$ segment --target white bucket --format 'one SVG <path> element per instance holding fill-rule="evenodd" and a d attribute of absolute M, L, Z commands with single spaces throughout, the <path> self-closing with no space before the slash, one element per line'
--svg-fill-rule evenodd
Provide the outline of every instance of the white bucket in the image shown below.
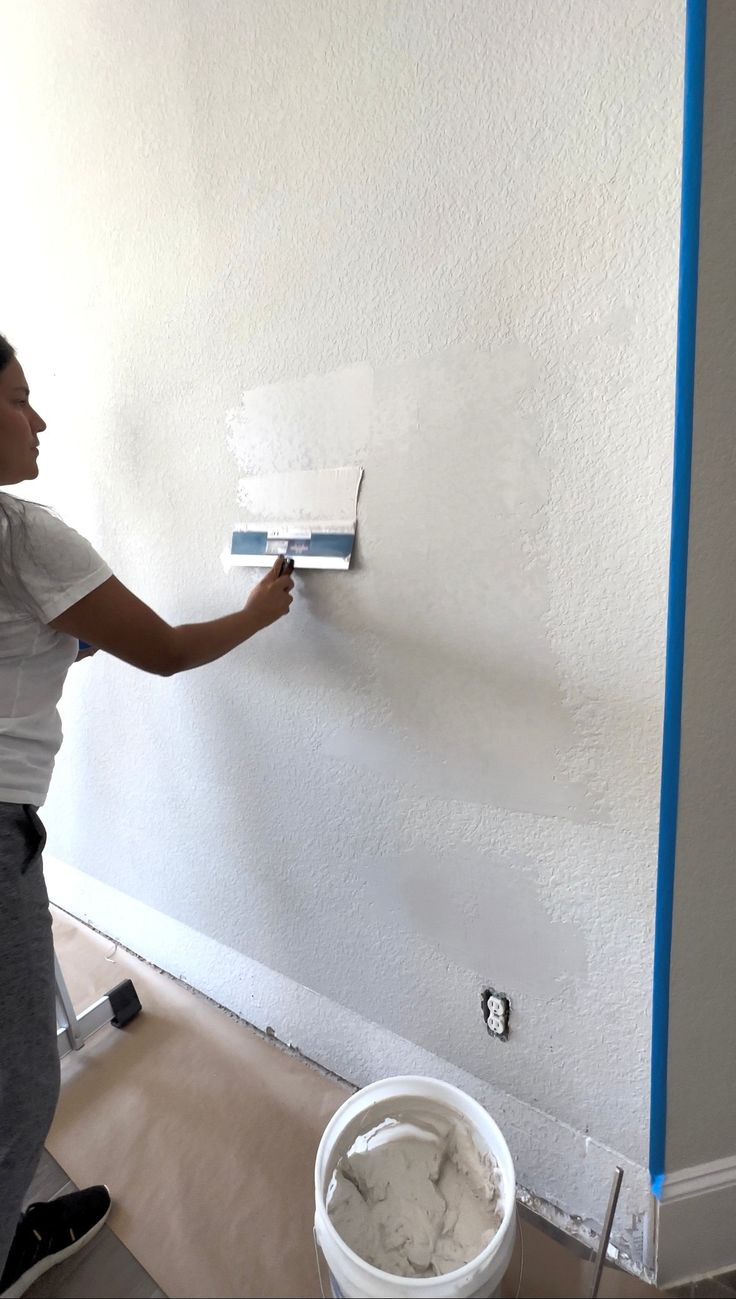
<path fill-rule="evenodd" d="M 315 1167 L 315 1242 L 321 1249 L 329 1269 L 333 1299 L 396 1299 L 407 1295 L 415 1299 L 465 1299 L 475 1295 L 484 1299 L 497 1293 L 511 1260 L 516 1232 L 516 1191 L 513 1161 L 501 1131 L 480 1104 L 456 1087 L 430 1077 L 408 1076 L 377 1081 L 356 1093 L 341 1106 L 326 1128 L 318 1150 Z M 356 1137 L 398 1111 L 407 1116 L 411 1102 L 421 1102 L 423 1109 L 436 1108 L 445 1118 L 461 1116 L 469 1125 L 479 1150 L 491 1153 L 500 1171 L 500 1205 L 503 1220 L 496 1235 L 475 1259 L 450 1273 L 430 1278 L 404 1278 L 384 1272 L 359 1257 L 341 1238 L 327 1213 L 326 1198 L 330 1181 L 339 1158 L 349 1149 Z"/>

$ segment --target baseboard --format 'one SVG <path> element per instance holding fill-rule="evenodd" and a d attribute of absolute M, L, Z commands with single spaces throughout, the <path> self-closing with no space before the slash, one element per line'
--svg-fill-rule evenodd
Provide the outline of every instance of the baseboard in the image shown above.
<path fill-rule="evenodd" d="M 661 1179 L 657 1220 L 656 1275 L 660 1286 L 680 1285 L 736 1270 L 736 1155 L 667 1174 Z"/>
<path fill-rule="evenodd" d="M 646 1170 L 582 1133 L 373 1022 L 154 909 L 144 903 L 49 856 L 44 863 L 50 900 L 264 1031 L 269 1032 L 327 1070 L 361 1087 L 381 1077 L 403 1074 L 430 1074 L 459 1086 L 485 1105 L 505 1134 L 514 1158 L 518 1181 L 536 1210 L 588 1245 L 602 1218 L 615 1165 L 624 1167 L 624 1183 L 613 1241 L 620 1252 L 619 1263 L 635 1271 L 652 1269 L 652 1203 Z"/>

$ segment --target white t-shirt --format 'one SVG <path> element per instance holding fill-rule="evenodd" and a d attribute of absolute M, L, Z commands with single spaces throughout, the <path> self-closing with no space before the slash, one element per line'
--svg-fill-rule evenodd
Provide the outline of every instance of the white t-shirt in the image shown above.
<path fill-rule="evenodd" d="M 56 756 L 62 740 L 61 722 L 57 708 L 67 673 L 78 652 L 78 641 L 46 625 L 112 576 L 110 569 L 86 540 L 42 507 L 0 493 L 0 801 L 40 806 L 45 802 Z"/>

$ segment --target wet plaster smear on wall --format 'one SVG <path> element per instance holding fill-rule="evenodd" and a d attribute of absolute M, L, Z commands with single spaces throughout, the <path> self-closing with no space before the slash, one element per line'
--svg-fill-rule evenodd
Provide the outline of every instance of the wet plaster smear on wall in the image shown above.
<path fill-rule="evenodd" d="M 635 503 L 581 451 L 577 490 L 555 466 L 543 415 L 541 366 L 522 344 L 489 351 L 460 348 L 389 366 L 360 365 L 248 392 L 230 418 L 229 443 L 243 474 L 364 464 L 356 558 L 350 575 L 306 574 L 299 579 L 299 611 L 277 658 L 284 688 L 279 709 L 287 816 L 282 849 L 269 857 L 284 897 L 291 899 L 291 934 L 272 952 L 266 926 L 248 950 L 287 973 L 451 1060 L 462 1042 L 463 1066 L 584 1130 L 586 1125 L 634 1159 L 643 1155 L 644 1097 L 630 1091 L 631 1051 L 643 1069 L 647 1038 L 623 1023 L 613 970 L 625 970 L 646 998 L 648 915 L 654 860 L 658 675 L 641 675 L 641 642 L 601 622 L 601 607 L 621 598 L 626 580 L 619 554 L 637 527 Z M 516 1048 L 499 1056 L 479 1029 L 479 991 L 486 980 L 512 994 Z M 630 1051 L 620 1068 L 590 1026 L 591 1005 L 607 1020 L 606 1037 L 626 1032 Z M 619 314 L 592 331 L 596 343 L 619 344 L 627 322 Z M 541 1084 L 530 1060 L 542 1050 L 549 1070 Z M 637 852 L 648 860 L 651 877 L 642 884 Z M 581 351 L 591 344 L 590 330 L 576 340 Z M 633 872 L 638 898 L 625 898 Z M 632 789 L 632 761 L 642 780 Z"/>

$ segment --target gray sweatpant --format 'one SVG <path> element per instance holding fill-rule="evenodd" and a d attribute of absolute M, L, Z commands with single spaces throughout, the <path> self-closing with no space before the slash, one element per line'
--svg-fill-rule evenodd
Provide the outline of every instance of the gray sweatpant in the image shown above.
<path fill-rule="evenodd" d="M 59 1059 L 56 1038 L 55 985 L 51 921 L 41 859 L 46 836 L 35 807 L 0 802 L 0 1274 L 3 1268 L 14 1235 L 24 1197 L 34 1175 L 57 1104 L 60 1081 Z"/>

